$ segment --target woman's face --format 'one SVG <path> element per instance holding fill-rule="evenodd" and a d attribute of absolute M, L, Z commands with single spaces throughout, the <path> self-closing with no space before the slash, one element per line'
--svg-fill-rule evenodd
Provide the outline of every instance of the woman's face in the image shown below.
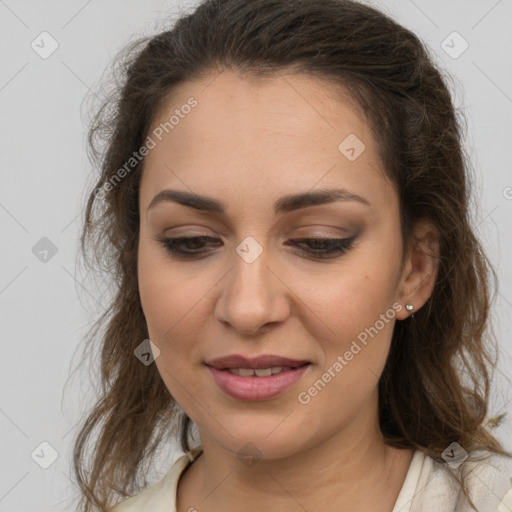
<path fill-rule="evenodd" d="M 337 432 L 377 420 L 377 385 L 387 357 L 395 319 L 405 318 L 400 265 L 402 251 L 398 198 L 395 189 L 385 177 L 368 124 L 348 102 L 337 100 L 316 80 L 303 74 L 255 81 L 226 70 L 200 81 L 184 83 L 168 98 L 153 120 L 140 190 L 140 230 L 138 272 L 141 299 L 151 341 L 161 350 L 155 362 L 168 390 L 204 434 L 235 454 L 250 442 L 267 458 L 281 457 L 309 448 Z M 235 353 L 250 358 L 269 354 L 310 363 L 296 371 L 270 360 L 263 366 L 284 366 L 284 372 L 271 376 L 236 376 L 225 370 L 212 370 L 206 363 Z M 172 199 L 170 192 L 153 201 L 165 189 L 204 196 L 209 202 L 188 207 Z M 206 237 L 176 244 L 174 253 L 160 240 L 183 237 Z M 342 240 L 330 254 L 326 242 L 306 242 L 307 238 L 333 238 Z M 329 201 L 303 198 L 330 190 L 341 191 Z"/>

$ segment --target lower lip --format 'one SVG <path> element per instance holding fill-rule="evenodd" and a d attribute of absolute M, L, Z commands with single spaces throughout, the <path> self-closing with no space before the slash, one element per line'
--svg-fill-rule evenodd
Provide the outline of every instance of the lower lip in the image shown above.
<path fill-rule="evenodd" d="M 309 363 L 294 369 L 286 370 L 274 375 L 262 377 L 253 376 L 249 377 L 245 377 L 234 375 L 227 371 L 207 366 L 219 388 L 224 392 L 234 398 L 242 400 L 253 401 L 264 400 L 272 398 L 281 394 L 295 384 L 304 374 L 308 369 L 310 365 Z"/>

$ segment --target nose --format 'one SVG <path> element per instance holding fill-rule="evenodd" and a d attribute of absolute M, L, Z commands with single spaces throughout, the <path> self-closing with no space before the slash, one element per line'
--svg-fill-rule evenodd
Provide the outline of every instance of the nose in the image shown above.
<path fill-rule="evenodd" d="M 284 321 L 290 313 L 290 291 L 279 272 L 269 267 L 266 249 L 264 250 L 257 259 L 250 263 L 246 261 L 235 252 L 233 259 L 233 267 L 221 281 L 219 285 L 222 289 L 216 304 L 215 312 L 217 320 L 232 327 L 242 334 L 256 334 L 268 324 L 276 324 Z"/>

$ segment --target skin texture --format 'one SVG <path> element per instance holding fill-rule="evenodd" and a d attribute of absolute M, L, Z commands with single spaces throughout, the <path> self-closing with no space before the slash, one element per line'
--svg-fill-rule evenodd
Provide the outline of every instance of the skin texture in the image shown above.
<path fill-rule="evenodd" d="M 394 323 L 410 315 L 404 304 L 414 304 L 416 312 L 432 293 L 436 274 L 434 230 L 427 222 L 416 225 L 415 235 L 426 242 L 412 246 L 403 266 L 398 194 L 384 176 L 369 126 L 351 102 L 337 98 L 317 79 L 303 75 L 286 75 L 258 80 L 227 70 L 178 86 L 159 109 L 150 131 L 166 120 L 192 96 L 199 102 L 146 156 L 140 190 L 140 233 L 138 270 L 141 300 L 151 339 L 161 351 L 155 362 L 168 390 L 199 428 L 204 452 L 181 477 L 178 488 L 178 512 L 194 508 L 200 511 L 299 510 L 371 510 L 378 502 L 380 511 L 392 511 L 412 456 L 412 450 L 398 450 L 385 445 L 378 424 L 378 382 L 388 355 Z M 249 355 L 274 354 L 310 361 L 312 365 L 297 384 L 278 397 L 257 402 L 243 402 L 226 395 L 218 388 L 203 362 L 232 353 Z M 342 187 L 367 199 L 371 207 L 351 200 L 314 206 L 275 216 L 273 203 L 284 195 Z M 299 402 L 298 393 L 309 389 L 350 347 L 356 337 L 394 307 L 399 310 L 307 405 Z M 211 196 L 227 204 L 225 215 L 202 212 L 168 201 L 147 211 L 153 197 L 166 187 Z M 323 260 L 307 253 L 308 246 L 294 247 L 288 241 L 311 237 L 354 237 L 355 241 L 346 253 Z M 208 251 L 206 256 L 188 260 L 171 255 L 157 238 L 207 235 L 221 242 L 184 248 Z M 350 134 L 356 134 L 366 148 L 356 160 L 350 161 L 337 147 Z M 251 263 L 245 262 L 235 250 L 247 236 L 253 237 L 264 251 Z M 249 467 L 237 454 L 249 442 L 256 446 L 261 458 Z"/>

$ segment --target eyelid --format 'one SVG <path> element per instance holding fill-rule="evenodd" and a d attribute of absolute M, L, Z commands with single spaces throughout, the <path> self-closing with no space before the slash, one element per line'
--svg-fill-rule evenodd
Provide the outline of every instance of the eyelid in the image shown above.
<path fill-rule="evenodd" d="M 357 234 L 355 231 L 351 231 L 347 230 L 339 229 L 335 232 L 329 231 L 307 230 L 303 232 L 300 227 L 300 230 L 294 230 L 291 232 L 285 233 L 287 234 L 282 236 L 287 239 L 290 238 L 348 238 Z"/>
<path fill-rule="evenodd" d="M 352 228 L 343 228 L 339 226 L 312 224 L 310 225 L 302 225 L 293 227 L 287 230 L 280 238 L 299 237 L 313 237 L 342 238 L 349 237 L 357 234 L 359 230 Z M 164 236 L 180 237 L 183 236 L 218 236 L 227 239 L 231 234 L 217 227 L 213 228 L 205 226 L 191 226 L 178 226 L 166 229 L 162 232 Z M 240 235 L 242 240 L 251 234 Z M 302 235 L 302 230 L 306 231 Z M 198 228 L 199 232 L 194 231 Z M 326 229 L 331 231 L 322 231 Z"/>
<path fill-rule="evenodd" d="M 201 237 L 205 236 L 210 237 L 216 237 L 223 238 L 228 236 L 221 231 L 199 226 L 195 227 L 183 226 L 178 227 L 165 229 L 162 233 L 162 236 L 169 237 L 177 238 L 184 237 Z"/>
<path fill-rule="evenodd" d="M 357 234 L 349 238 L 336 237 L 305 237 L 290 239 L 287 245 L 298 248 L 299 251 L 305 259 L 310 259 L 314 261 L 327 261 L 336 260 L 346 254 L 353 246 L 359 235 Z M 183 243 L 187 243 L 193 240 L 203 239 L 203 241 L 214 242 L 214 246 L 220 240 L 218 237 L 200 236 L 181 236 L 183 237 L 156 238 L 155 240 L 161 243 L 166 251 L 173 257 L 185 261 L 196 261 L 209 256 L 210 251 L 206 250 L 191 250 L 189 251 L 178 248 Z M 303 249 L 310 243 L 316 241 L 327 243 L 327 247 Z"/>

